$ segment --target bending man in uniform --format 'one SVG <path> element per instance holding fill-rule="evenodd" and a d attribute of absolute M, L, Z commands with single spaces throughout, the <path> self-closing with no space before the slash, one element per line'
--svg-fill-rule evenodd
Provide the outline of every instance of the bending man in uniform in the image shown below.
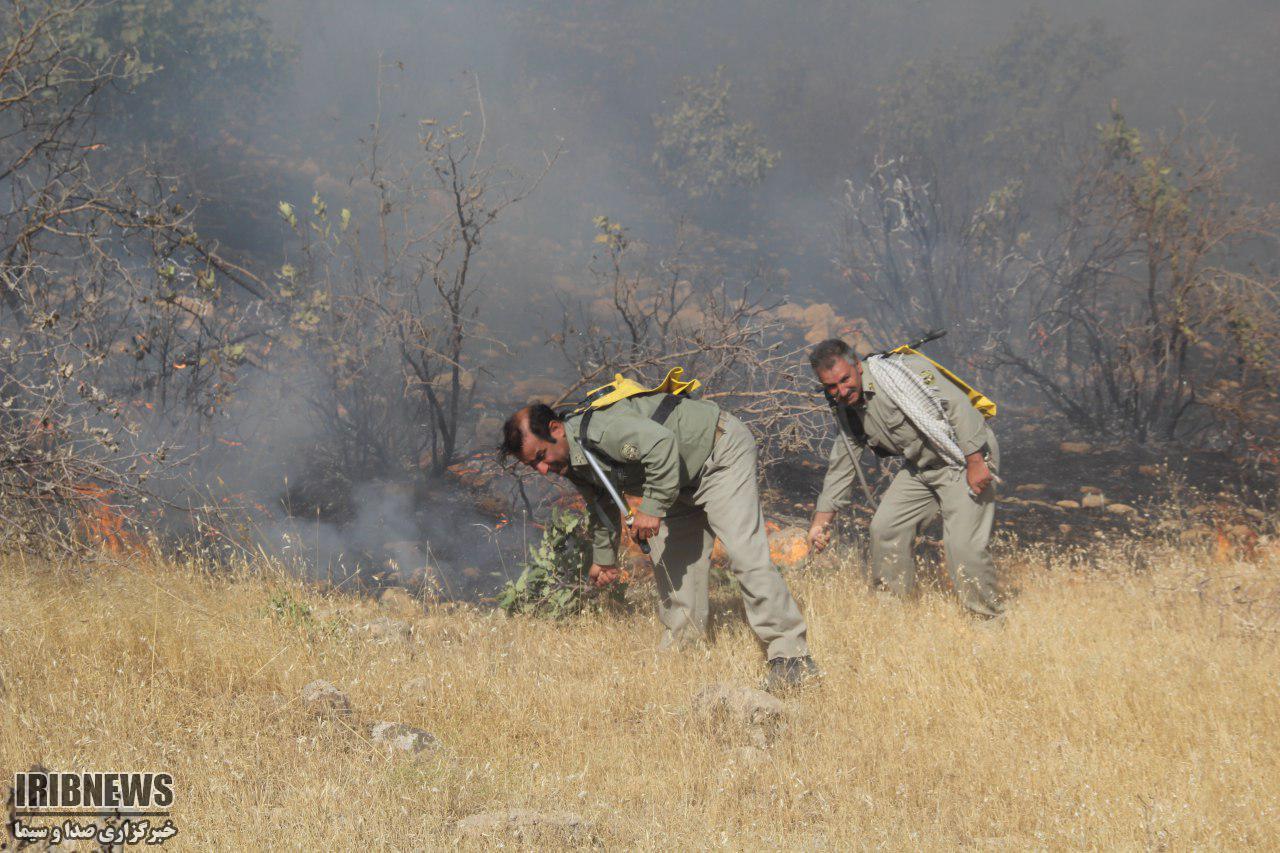
<path fill-rule="evenodd" d="M 832 339 L 816 345 L 810 352 L 810 366 L 834 403 L 840 428 L 850 441 L 837 437 L 809 531 L 810 545 L 820 551 L 829 541 L 829 526 L 838 510 L 849 507 L 858 461 L 849 450 L 869 447 L 879 456 L 898 456 L 906 460 L 883 497 L 870 524 L 872 582 L 876 588 L 904 596 L 914 589 L 916 568 L 911 547 L 919 527 L 941 512 L 948 570 L 960 600 L 974 614 L 991 618 L 1003 613 L 996 569 L 987 550 L 994 518 L 995 477 L 1000 461 L 995 435 L 961 389 L 939 373 L 930 361 L 913 354 L 889 355 L 871 366 L 894 384 L 878 390 L 874 378 L 843 341 Z"/>
<path fill-rule="evenodd" d="M 743 595 L 747 620 L 767 650 L 770 689 L 797 685 L 818 670 L 807 650 L 805 621 L 785 582 L 771 560 L 758 491 L 756 441 L 745 425 L 709 401 L 683 398 L 672 408 L 666 393 L 627 398 L 604 408 L 568 416 L 563 422 L 550 407 L 539 404 L 520 409 L 505 422 L 502 451 L 544 475 L 559 474 L 573 483 L 590 506 L 606 498 L 582 450 L 582 441 L 605 464 L 621 492 L 643 496 L 632 525 L 633 536 L 650 544 L 658 590 L 658 616 L 664 628 L 662 647 L 677 646 L 704 638 L 708 620 L 708 575 L 714 538 L 722 540 Z M 599 586 L 617 579 L 617 533 L 592 512 L 593 558 L 590 575 Z"/>

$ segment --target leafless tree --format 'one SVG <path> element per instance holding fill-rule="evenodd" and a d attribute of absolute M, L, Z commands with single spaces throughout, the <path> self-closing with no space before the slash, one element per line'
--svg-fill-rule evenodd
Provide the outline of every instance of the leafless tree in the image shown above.
<path fill-rule="evenodd" d="M 1269 431 L 1276 418 L 1272 350 L 1280 330 L 1277 299 L 1280 276 L 1264 267 L 1280 233 L 1280 208 L 1255 206 L 1232 190 L 1230 179 L 1236 167 L 1236 151 L 1192 121 L 1175 133 L 1144 138 L 1116 110 L 1099 143 L 1078 172 L 1058 234 L 1048 245 L 1022 259 L 1026 272 L 1016 297 L 1027 300 L 1031 322 L 1000 337 L 997 357 L 1030 378 L 1047 400 L 1080 427 L 1101 434 L 1121 434 L 1143 441 L 1199 438 L 1248 450 L 1249 436 Z"/>
<path fill-rule="evenodd" d="M 262 296 L 254 276 L 224 260 L 192 230 L 191 213 L 176 202 L 172 182 L 150 173 L 145 166 L 114 155 L 99 141 L 95 102 L 107 86 L 128 86 L 140 72 L 125 52 L 106 50 L 81 36 L 85 18 L 100 6 L 91 0 L 42 0 L 27 4 L 9 3 L 0 12 L 0 191 L 7 200 L 0 214 L 0 503 L 5 522 L 0 547 L 69 547 L 86 540 L 83 520 L 112 516 L 111 502 L 136 503 L 142 483 L 173 455 L 163 440 L 216 408 L 243 353 L 235 341 L 243 330 L 243 315 L 225 289 Z M 114 539 L 122 526 L 112 520 Z"/>
<path fill-rule="evenodd" d="M 623 226 L 602 216 L 596 220 L 598 250 L 591 268 L 597 300 L 564 301 L 562 328 L 551 339 L 576 374 L 561 395 L 561 403 L 619 373 L 658 380 L 672 367 L 680 366 L 703 383 L 702 396 L 717 401 L 749 422 L 764 441 L 766 464 L 784 453 L 806 447 L 821 432 L 811 379 L 806 378 L 802 345 L 774 312 L 780 304 L 762 275 L 731 286 L 715 252 L 707 249 L 708 237 L 685 223 L 678 223 L 670 252 L 654 262 L 647 247 L 634 243 Z"/>
<path fill-rule="evenodd" d="M 1014 252 L 1024 220 L 1019 207 L 1020 184 L 1014 180 L 990 196 L 982 207 L 973 211 L 947 210 L 932 184 L 921 180 L 905 160 L 878 158 L 866 183 L 848 182 L 839 204 L 837 269 L 852 291 L 858 311 L 865 316 L 870 334 L 882 347 L 904 342 L 927 329 L 945 329 L 953 334 L 934 348 L 947 359 L 963 358 L 969 371 L 984 366 L 984 361 L 973 356 L 988 340 L 992 331 L 1012 322 L 1015 306 L 1006 299 L 1019 273 Z"/>
<path fill-rule="evenodd" d="M 281 213 L 303 240 L 296 250 L 300 262 L 281 271 L 295 306 L 293 347 L 322 358 L 306 391 L 317 428 L 325 435 L 332 466 L 347 476 L 382 476 L 420 466 L 439 472 L 456 462 L 468 443 L 472 405 L 486 369 L 468 351 L 474 342 L 488 337 L 478 315 L 481 280 L 475 263 L 489 231 L 505 210 L 525 199 L 551 167 L 556 156 L 548 155 L 543 172 L 525 181 L 486 157 L 484 105 L 476 87 L 478 117 L 466 112 L 458 122 L 418 121 L 413 146 L 396 146 L 393 129 L 384 124 L 383 101 L 388 89 L 379 79 L 377 111 L 364 144 L 364 157 L 351 181 L 353 202 L 335 215 L 318 193 L 311 201 L 311 218 L 303 223 L 294 205 L 282 204 Z"/>

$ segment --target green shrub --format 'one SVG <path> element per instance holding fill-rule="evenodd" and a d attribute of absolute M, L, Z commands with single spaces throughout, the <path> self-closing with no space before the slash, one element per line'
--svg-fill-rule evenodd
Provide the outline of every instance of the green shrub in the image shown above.
<path fill-rule="evenodd" d="M 593 586 L 588 575 L 591 564 L 592 547 L 587 532 L 588 518 L 584 512 L 555 510 L 538 546 L 530 548 L 529 558 L 522 566 L 522 574 L 505 586 L 498 598 L 497 605 L 510 614 L 520 613 L 560 618 L 577 614 L 596 606 L 604 599 L 621 600 L 625 592 L 625 583 L 614 583 L 604 591 Z"/>

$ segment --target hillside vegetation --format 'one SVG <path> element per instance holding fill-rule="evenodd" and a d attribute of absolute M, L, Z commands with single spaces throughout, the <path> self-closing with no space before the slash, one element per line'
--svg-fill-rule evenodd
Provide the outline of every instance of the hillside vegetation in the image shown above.
<path fill-rule="evenodd" d="M 765 740 L 754 727 L 696 713 L 692 697 L 710 682 L 760 686 L 761 657 L 727 589 L 717 592 L 719 630 L 706 649 L 659 655 L 645 589 L 633 590 L 636 608 L 564 622 L 512 618 L 469 606 L 398 607 L 307 588 L 268 568 L 210 575 L 196 566 L 141 562 L 61 567 L 11 560 L 0 565 L 0 772 L 41 764 L 57 770 L 163 770 L 175 773 L 178 848 L 413 849 L 512 843 L 667 849 L 1028 848 L 1271 848 L 1280 844 L 1280 649 L 1277 645 L 1280 555 L 1263 547 L 1256 562 L 1217 563 L 1207 553 L 1152 548 L 1143 574 L 1118 557 L 1082 572 L 1051 556 L 1026 554 L 1012 565 L 1021 593 L 1005 625 L 978 625 L 935 591 L 910 604 L 881 601 L 865 591 L 854 567 L 834 561 L 792 572 L 791 581 L 809 616 L 814 651 L 826 673 L 820 684 L 786 697 L 782 726 Z M 495 808 L 575 813 L 579 826 L 460 838 L 458 821 Z M 388 752 L 371 741 L 369 725 L 382 720 L 428 729 L 440 744 L 415 756 Z M 350 697 L 351 715 L 319 716 L 299 697 L 314 679 L 326 679 Z M 387 615 L 406 618 L 413 635 L 377 637 L 361 626 Z"/>

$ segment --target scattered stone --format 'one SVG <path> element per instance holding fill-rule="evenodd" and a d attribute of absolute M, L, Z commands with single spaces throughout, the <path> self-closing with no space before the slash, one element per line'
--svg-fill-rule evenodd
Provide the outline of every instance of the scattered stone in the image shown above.
<path fill-rule="evenodd" d="M 1215 538 L 1215 531 L 1203 524 L 1196 524 L 1179 531 L 1178 537 L 1181 544 L 1185 546 L 1195 546 L 1204 547 L 1212 543 Z"/>
<path fill-rule="evenodd" d="M 783 720 L 784 708 L 782 701 L 766 692 L 754 688 L 718 683 L 705 687 L 694 696 L 693 708 L 696 713 L 709 720 L 728 723 L 744 731 L 758 748 L 766 746 L 776 734 Z"/>
<path fill-rule="evenodd" d="M 370 732 L 371 741 L 383 747 L 389 752 L 415 755 L 428 750 L 437 750 L 440 745 L 438 738 L 430 732 L 400 723 L 382 721 L 372 725 Z"/>
<path fill-rule="evenodd" d="M 742 746 L 733 750 L 724 766 L 720 769 L 719 779 L 721 786 L 730 784 L 736 779 L 753 777 L 756 769 L 766 761 L 768 753 L 764 749 L 754 746 Z"/>
<path fill-rule="evenodd" d="M 1103 494 L 1102 490 L 1099 487 L 1086 485 L 1080 487 L 1080 493 L 1083 495 L 1092 495 L 1094 494 L 1099 495 Z"/>
<path fill-rule="evenodd" d="M 1065 441 L 1060 444 L 1060 451 L 1069 454 L 1085 454 L 1090 453 L 1093 446 L 1086 442 L 1081 442 Z"/>
<path fill-rule="evenodd" d="M 1226 527 L 1224 531 L 1226 534 L 1234 539 L 1245 541 L 1253 541 L 1257 539 L 1258 535 L 1251 527 L 1245 524 L 1236 523 Z"/>
<path fill-rule="evenodd" d="M 384 589 L 378 599 L 379 607 L 394 617 L 407 618 L 418 615 L 422 612 L 422 608 L 417 600 L 405 590 L 398 587 L 389 587 Z"/>
<path fill-rule="evenodd" d="M 318 716 L 326 718 L 338 718 L 350 716 L 352 712 L 350 701 L 347 695 L 325 680 L 316 680 L 304 686 L 301 696 L 304 707 Z"/>
<path fill-rule="evenodd" d="M 1055 504 L 1058 508 L 1065 509 L 1080 509 L 1080 503 L 1074 500 L 1058 500 Z"/>
<path fill-rule="evenodd" d="M 361 626 L 360 631 L 375 642 L 381 644 L 397 642 L 407 642 L 411 639 L 412 633 L 411 626 L 403 620 L 386 617 L 379 617 Z"/>
<path fill-rule="evenodd" d="M 1043 483 L 1027 483 L 1016 486 L 1014 490 L 1017 493 L 1024 493 L 1043 492 L 1047 487 L 1047 485 Z"/>
<path fill-rule="evenodd" d="M 587 832 L 587 822 L 580 816 L 570 812 L 542 812 L 525 809 L 510 810 L 479 813 L 460 820 L 456 826 L 457 834 L 466 839 L 480 839 L 504 836 L 521 842 L 550 844 L 558 840 L 580 839 Z"/>
<path fill-rule="evenodd" d="M 1161 466 L 1144 464 L 1137 467 L 1137 470 L 1140 475 L 1148 477 L 1156 477 L 1161 475 L 1162 471 L 1160 467 Z"/>
<path fill-rule="evenodd" d="M 1081 506 L 1085 508 L 1103 508 L 1106 504 L 1106 500 L 1104 494 L 1100 493 L 1092 493 L 1084 495 L 1081 501 Z"/>
<path fill-rule="evenodd" d="M 1119 515 L 1129 516 L 1137 514 L 1138 510 L 1132 506 L 1122 503 L 1111 503 L 1106 505 L 1106 509 L 1110 512 Z"/>
<path fill-rule="evenodd" d="M 1057 526 L 1061 534 L 1069 534 L 1073 528 L 1071 524 L 1062 523 Z"/>

